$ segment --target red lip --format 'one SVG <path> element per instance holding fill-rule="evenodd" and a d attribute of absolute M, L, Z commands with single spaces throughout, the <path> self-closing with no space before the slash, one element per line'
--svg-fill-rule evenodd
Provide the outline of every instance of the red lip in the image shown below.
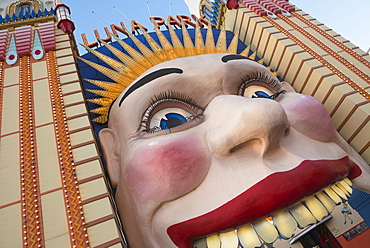
<path fill-rule="evenodd" d="M 191 248 L 193 240 L 221 230 L 234 228 L 262 217 L 266 216 L 270 213 L 280 209 L 286 208 L 306 196 L 314 194 L 323 188 L 331 184 L 348 176 L 352 179 L 360 175 L 362 170 L 347 157 L 336 160 L 305 160 L 297 167 L 289 171 L 273 173 L 241 194 L 218 208 L 201 216 L 170 226 L 167 230 L 168 235 L 177 247 L 184 248 Z"/>

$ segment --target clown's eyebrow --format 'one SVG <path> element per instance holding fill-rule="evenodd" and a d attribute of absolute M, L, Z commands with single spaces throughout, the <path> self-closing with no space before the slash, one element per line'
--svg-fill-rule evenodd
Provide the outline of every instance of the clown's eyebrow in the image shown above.
<path fill-rule="evenodd" d="M 249 58 L 241 55 L 234 54 L 232 55 L 226 55 L 221 58 L 222 62 L 226 63 L 227 62 L 231 60 L 236 60 L 243 59 L 250 60 Z"/>
<path fill-rule="evenodd" d="M 160 69 L 149 74 L 145 76 L 132 85 L 126 93 L 124 94 L 119 103 L 119 107 L 127 96 L 137 89 L 150 82 L 156 79 L 166 75 L 175 73 L 180 74 L 184 73 L 182 72 L 184 71 L 178 68 L 166 68 L 164 69 Z"/>

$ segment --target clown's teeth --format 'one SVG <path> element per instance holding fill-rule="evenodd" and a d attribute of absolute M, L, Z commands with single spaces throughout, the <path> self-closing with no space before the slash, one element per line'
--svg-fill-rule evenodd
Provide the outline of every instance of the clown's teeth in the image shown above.
<path fill-rule="evenodd" d="M 350 194 L 344 186 L 339 182 L 334 185 L 337 186 L 346 196 L 348 199 L 350 196 Z"/>
<path fill-rule="evenodd" d="M 341 201 L 345 201 L 349 199 L 348 198 L 345 193 L 341 190 L 335 185 L 332 185 L 331 187 L 334 192 L 343 200 Z"/>
<path fill-rule="evenodd" d="M 352 183 L 350 179 L 346 178 L 343 178 L 345 179 L 341 180 L 347 184 L 352 187 Z"/>
<path fill-rule="evenodd" d="M 345 182 L 345 180 L 343 180 L 338 183 L 343 186 L 350 195 L 352 194 L 353 190 L 350 185 Z"/>
<path fill-rule="evenodd" d="M 241 243 L 242 244 L 244 248 L 251 248 L 260 247 L 262 244 L 257 235 L 255 231 L 251 225 L 247 225 L 237 229 L 237 234 Z"/>
<path fill-rule="evenodd" d="M 332 187 L 326 187 L 328 188 L 324 189 L 324 192 L 334 201 L 336 205 L 339 205 L 342 201 L 340 197 L 330 188 Z"/>
<path fill-rule="evenodd" d="M 225 233 L 220 233 L 219 235 L 221 242 L 221 248 L 237 248 L 239 243 L 237 235 L 235 230 Z"/>
<path fill-rule="evenodd" d="M 297 227 L 297 223 L 290 213 L 287 211 L 282 211 L 273 215 L 273 220 L 274 224 L 278 231 L 280 235 L 283 239 L 288 239 L 292 237 L 293 233 Z"/>
<path fill-rule="evenodd" d="M 313 196 L 306 198 L 305 203 L 306 205 L 309 210 L 316 219 L 317 221 L 321 221 L 324 217 L 328 215 L 328 212 L 324 206 L 316 197 Z"/>
<path fill-rule="evenodd" d="M 241 227 L 231 231 L 217 234 L 196 240 L 193 244 L 194 247 L 199 248 L 238 248 L 236 247 L 250 248 L 261 247 L 263 243 L 273 243 L 279 236 L 284 239 L 288 239 L 292 237 L 297 226 L 302 229 L 321 220 L 333 211 L 335 207 L 348 199 L 352 193 L 351 182 L 347 177 L 345 179 L 330 186 L 312 196 L 308 197 L 302 202 L 289 209 L 274 213 L 272 216 L 273 224 L 266 220 L 262 220 L 251 224 L 247 224 Z"/>
<path fill-rule="evenodd" d="M 305 206 L 300 203 L 292 208 L 289 209 L 292 215 L 297 222 L 299 228 L 303 229 L 305 227 L 311 224 L 317 223 L 315 218 Z"/>
<path fill-rule="evenodd" d="M 326 194 L 324 192 L 320 192 L 315 195 L 325 207 L 330 214 L 334 209 L 336 205 L 334 201 Z"/>
<path fill-rule="evenodd" d="M 206 238 L 207 247 L 210 248 L 220 248 L 221 243 L 220 242 L 219 236 L 217 235 L 213 235 Z"/>
<path fill-rule="evenodd" d="M 266 220 L 262 220 L 258 222 L 252 224 L 255 230 L 260 238 L 267 243 L 273 243 L 278 237 L 278 233 L 276 229 L 271 223 Z"/>

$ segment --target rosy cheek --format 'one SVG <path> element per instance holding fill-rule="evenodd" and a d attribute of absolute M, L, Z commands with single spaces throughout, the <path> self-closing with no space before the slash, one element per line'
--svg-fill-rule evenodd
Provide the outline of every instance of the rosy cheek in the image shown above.
<path fill-rule="evenodd" d="M 281 102 L 288 116 L 289 121 L 293 127 L 302 133 L 314 139 L 325 142 L 333 140 L 336 136 L 336 132 L 335 128 L 332 123 L 331 119 L 323 105 L 316 99 L 310 96 L 293 93 L 289 93 L 289 96 L 287 93 L 287 98 L 282 100 Z"/>
<path fill-rule="evenodd" d="M 131 157 L 127 164 L 125 174 L 127 181 L 127 186 L 131 188 L 134 197 L 142 201 L 154 200 L 158 201 L 171 200 L 184 195 L 197 187 L 203 180 L 209 168 L 210 161 L 208 152 L 197 137 L 188 137 L 175 139 L 169 142 L 165 140 L 151 145 L 146 144 L 135 151 L 133 157 Z"/>

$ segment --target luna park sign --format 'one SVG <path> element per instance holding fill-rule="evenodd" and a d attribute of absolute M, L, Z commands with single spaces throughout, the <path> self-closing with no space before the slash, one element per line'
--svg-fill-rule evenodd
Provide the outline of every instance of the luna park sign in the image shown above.
<path fill-rule="evenodd" d="M 154 24 L 154 28 L 159 28 L 162 26 L 168 27 L 169 24 L 176 28 L 181 28 L 183 24 L 186 27 L 191 26 L 195 28 L 198 23 L 200 28 L 204 28 L 205 26 L 212 25 L 212 28 L 216 26 L 212 24 L 207 20 L 206 20 L 204 15 L 199 18 L 192 14 L 191 16 L 183 15 L 176 15 L 176 17 L 170 15 L 167 17 L 167 21 L 162 17 L 156 16 L 150 17 L 150 21 Z M 98 30 L 94 30 L 95 37 L 99 40 L 99 39 L 105 42 L 110 42 L 112 38 L 112 34 L 118 37 L 120 33 L 126 35 L 128 35 L 129 30 L 128 29 L 123 22 L 120 22 L 120 26 L 113 24 L 110 25 L 110 31 L 108 27 L 104 27 L 104 30 L 107 36 L 106 38 L 102 38 L 99 33 Z M 135 20 L 130 20 L 131 29 L 131 33 L 134 34 L 138 32 L 138 30 L 143 29 L 148 32 L 148 28 L 144 26 Z M 88 41 L 85 33 L 81 34 L 84 45 L 91 48 L 99 46 L 99 42 L 97 41 L 90 43 Z"/>

